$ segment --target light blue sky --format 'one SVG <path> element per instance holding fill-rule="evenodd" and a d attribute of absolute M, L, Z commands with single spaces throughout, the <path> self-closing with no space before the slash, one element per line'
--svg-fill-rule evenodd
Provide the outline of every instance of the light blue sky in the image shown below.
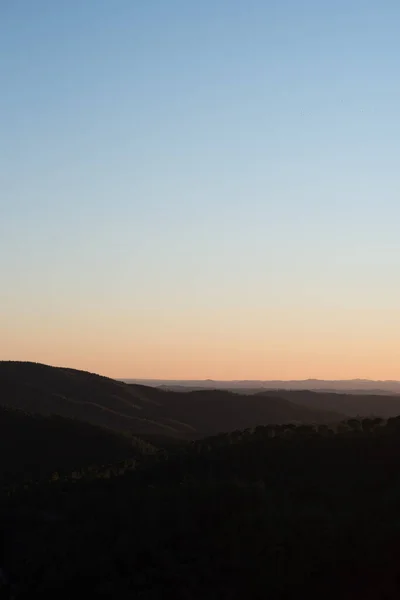
<path fill-rule="evenodd" d="M 65 0 L 2 0 L 0 12 L 0 357 L 47 361 L 134 377 L 222 377 L 233 365 L 179 368 L 183 355 L 207 356 L 207 343 L 195 348 L 198 334 L 213 331 L 222 314 L 233 327 L 240 322 L 246 331 L 247 315 L 261 314 L 257 335 L 274 342 L 262 323 L 276 320 L 276 311 L 285 310 L 291 324 L 304 323 L 304 311 L 308 311 L 307 334 L 319 336 L 323 311 L 336 313 L 344 352 L 351 336 L 342 316 L 350 311 L 392 312 L 386 335 L 399 335 L 400 312 L 400 3 L 396 0 L 335 0 L 273 0 L 178 0 Z M 170 335 L 181 341 L 173 365 L 162 367 Z M 394 339 L 380 341 L 379 361 L 399 350 Z M 355 364 L 351 376 L 374 376 L 366 363 Z M 283 376 L 267 364 L 256 372 L 262 378 Z M 208 344 L 223 344 L 227 354 L 236 350 L 222 334 Z M 304 376 L 333 375 L 311 364 Z M 351 356 L 345 353 L 339 377 L 346 373 Z M 237 356 L 244 376 L 256 376 Z M 84 359 L 101 346 L 101 359 Z M 252 344 L 252 334 L 242 334 L 242 344 Z M 287 376 L 302 376 L 288 365 Z M 292 341 L 301 355 L 301 338 Z"/>

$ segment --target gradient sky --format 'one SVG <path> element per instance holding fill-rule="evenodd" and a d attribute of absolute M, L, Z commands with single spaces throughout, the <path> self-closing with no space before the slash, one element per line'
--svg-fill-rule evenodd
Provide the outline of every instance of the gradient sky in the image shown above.
<path fill-rule="evenodd" d="M 400 2 L 396 0 L 201 0 L 67 0 L 1 0 L 0 11 L 0 359 L 27 360 L 85 369 L 116 377 L 248 379 L 365 377 L 400 379 Z"/>

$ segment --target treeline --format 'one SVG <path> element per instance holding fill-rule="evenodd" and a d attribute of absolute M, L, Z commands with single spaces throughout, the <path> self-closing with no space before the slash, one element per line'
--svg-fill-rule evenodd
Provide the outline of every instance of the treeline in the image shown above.
<path fill-rule="evenodd" d="M 125 463 L 154 450 L 152 445 L 130 434 L 125 435 L 80 421 L 61 417 L 56 415 L 48 417 L 28 414 L 24 412 L 0 407 L 0 484 L 4 486 L 67 477 L 85 475 L 90 476 L 93 471 L 97 471 L 99 467 L 117 463 Z M 109 468 L 116 470 L 121 467 L 115 466 Z"/>
<path fill-rule="evenodd" d="M 3 498 L 3 512 L 9 525 L 4 567 L 16 583 L 15 598 L 26 598 L 34 596 L 66 598 L 77 592 L 92 598 L 118 598 L 129 597 L 149 599 L 172 597 L 183 600 L 261 598 L 283 599 L 312 598 L 398 598 L 400 593 L 397 553 L 400 548 L 400 521 L 398 517 L 400 498 L 400 417 L 386 421 L 375 419 L 350 420 L 334 429 L 308 426 L 257 427 L 251 430 L 233 432 L 152 453 L 119 476 L 107 478 L 89 475 L 74 482 L 59 480 L 46 482 Z"/>
<path fill-rule="evenodd" d="M 120 434 L 82 422 L 55 416 L 48 418 L 0 408 L 0 432 L 2 423 L 6 433 L 1 439 L 2 456 L 7 458 L 7 468 L 3 473 L 3 483 L 24 484 L 25 488 L 44 481 L 48 482 L 105 479 L 124 475 L 134 470 L 139 472 L 146 481 L 158 476 L 161 480 L 170 481 L 175 469 L 178 479 L 182 476 L 193 476 L 200 463 L 206 464 L 209 459 L 214 470 L 224 453 L 228 464 L 223 466 L 226 475 L 232 465 L 238 470 L 249 452 L 257 454 L 259 447 L 265 452 L 275 452 L 277 444 L 281 444 L 280 453 L 286 448 L 290 455 L 293 451 L 293 444 L 311 441 L 319 446 L 331 447 L 337 461 L 339 448 L 346 449 L 346 440 L 351 443 L 355 439 L 368 439 L 367 447 L 371 447 L 371 438 L 385 438 L 390 445 L 397 442 L 397 432 L 400 437 L 400 416 L 385 420 L 378 417 L 350 419 L 334 426 L 305 424 L 268 425 L 225 433 L 191 442 L 165 437 L 153 438 L 153 444 L 129 433 Z M 252 456 L 251 471 L 258 465 L 257 456 Z M 24 446 L 31 448 L 29 459 L 25 455 Z M 232 460 L 232 454 L 237 455 L 238 459 Z M 332 440 L 332 446 L 327 441 Z"/>

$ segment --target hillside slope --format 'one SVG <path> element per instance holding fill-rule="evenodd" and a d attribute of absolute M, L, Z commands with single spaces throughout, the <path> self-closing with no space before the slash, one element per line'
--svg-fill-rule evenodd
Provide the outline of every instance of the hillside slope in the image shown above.
<path fill-rule="evenodd" d="M 277 394 L 281 397 L 302 407 L 307 407 L 313 410 L 318 410 L 337 411 L 349 417 L 376 415 L 385 418 L 394 417 L 400 415 L 400 396 L 398 395 L 350 394 L 330 392 L 319 392 L 307 390 L 292 391 L 281 390 L 277 391 L 266 391 L 257 395 L 264 397 L 273 397 Z"/>
<path fill-rule="evenodd" d="M 139 598 L 146 600 L 169 597 L 184 600 L 243 600 L 284 600 L 334 600 L 338 599 L 397 600 L 400 596 L 400 571 L 398 557 L 400 546 L 400 524 L 398 516 L 400 497 L 400 417 L 384 423 L 380 420 L 349 421 L 345 430 L 335 433 L 328 428 L 280 427 L 259 427 L 254 431 L 238 431 L 179 446 L 142 462 L 139 468 L 113 478 L 85 478 L 78 482 L 47 482 L 0 499 L 0 531 L 5 543 L 0 565 L 14 584 L 15 599 L 44 598 L 68 599 L 78 592 L 85 598 Z"/>
<path fill-rule="evenodd" d="M 150 416 L 154 411 L 154 402 L 161 392 L 140 385 L 132 386 L 101 376 L 86 372 L 65 368 L 52 367 L 38 363 L 3 361 L 0 364 L 0 405 L 44 415 L 56 414 L 69 418 L 73 418 L 119 430 L 130 430 L 139 433 L 178 434 L 183 427 L 172 425 L 161 418 L 155 423 Z"/>
<path fill-rule="evenodd" d="M 139 385 L 130 385 L 101 376 L 66 368 L 57 368 L 34 363 L 0 362 L 0 405 L 48 416 L 54 414 L 120 430 L 130 431 L 138 435 L 166 435 L 189 439 L 231 430 L 273 423 L 278 424 L 291 421 L 323 423 L 341 420 L 342 416 L 339 412 L 320 410 L 301 406 L 275 394 L 267 397 L 255 395 L 246 396 L 220 390 L 208 390 L 184 393 L 172 392 Z"/>
<path fill-rule="evenodd" d="M 258 425 L 279 424 L 290 422 L 323 423 L 328 423 L 341 420 L 342 416 L 338 412 L 312 409 L 298 405 L 276 395 L 266 397 L 253 395 L 245 396 L 222 390 L 205 390 L 185 393 L 177 392 L 166 392 L 161 396 L 162 404 L 158 408 L 159 414 L 168 415 L 173 419 L 183 421 L 192 427 L 200 435 L 212 435 L 221 432 L 254 427 Z"/>
<path fill-rule="evenodd" d="M 56 416 L 48 417 L 28 414 L 21 411 L 0 407 L 0 484 L 5 485 L 30 481 L 37 481 L 48 478 L 56 472 L 60 475 L 69 474 L 73 471 L 79 471 L 89 466 L 99 466 L 137 458 L 155 449 L 141 440 L 83 422 Z"/>

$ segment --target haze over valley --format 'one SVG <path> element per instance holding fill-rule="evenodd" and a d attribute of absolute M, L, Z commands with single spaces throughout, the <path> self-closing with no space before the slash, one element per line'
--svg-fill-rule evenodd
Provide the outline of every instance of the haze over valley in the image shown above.
<path fill-rule="evenodd" d="M 299 380 L 284 380 L 268 381 L 255 380 L 229 381 L 225 380 L 221 381 L 208 379 L 206 380 L 169 380 L 135 379 L 121 379 L 128 383 L 134 383 L 156 387 L 163 387 L 176 390 L 185 389 L 223 389 L 234 390 L 238 392 L 249 392 L 267 390 L 297 390 L 334 391 L 352 393 L 372 393 L 376 394 L 389 393 L 400 394 L 400 382 L 388 380 L 382 381 L 364 380 L 360 379 L 328 381 L 315 379 Z"/>

